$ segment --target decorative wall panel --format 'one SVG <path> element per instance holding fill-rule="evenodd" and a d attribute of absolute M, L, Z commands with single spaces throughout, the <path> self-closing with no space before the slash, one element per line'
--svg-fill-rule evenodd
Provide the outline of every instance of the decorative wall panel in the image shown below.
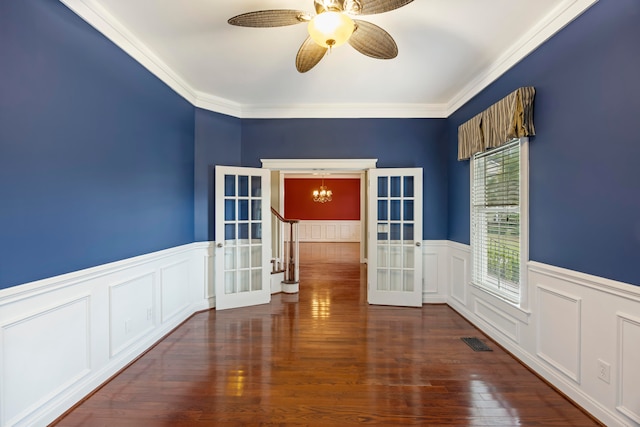
<path fill-rule="evenodd" d="M 537 355 L 566 376 L 576 382 L 580 382 L 581 319 L 581 299 L 547 287 L 537 286 L 538 295 L 537 334 Z"/>
<path fill-rule="evenodd" d="M 129 345 L 137 340 L 140 336 L 153 327 L 154 321 L 153 315 L 154 309 L 154 291 L 155 273 L 151 273 L 120 283 L 110 286 L 110 356 L 114 357 Z"/>
<path fill-rule="evenodd" d="M 189 244 L 17 286 L 0 291 L 0 426 L 46 426 L 64 412 L 155 343 L 194 312 L 208 308 L 213 297 L 208 291 L 211 287 L 207 264 L 212 245 L 208 242 Z M 158 309 L 162 301 L 165 314 L 163 323 Z"/>
<path fill-rule="evenodd" d="M 638 363 L 638 346 L 640 342 L 640 318 L 618 313 L 618 338 L 619 368 L 618 377 L 619 381 L 618 402 L 617 409 L 625 415 L 640 425 L 640 363 Z"/>
<path fill-rule="evenodd" d="M 425 253 L 423 256 L 423 277 L 424 281 L 423 292 L 426 293 L 438 293 L 438 271 L 439 257 L 437 253 Z"/>
<path fill-rule="evenodd" d="M 451 296 L 457 300 L 460 304 L 466 304 L 466 296 L 468 281 L 468 258 L 464 258 L 456 255 L 452 255 L 450 264 L 451 268 L 450 274 L 451 280 Z"/>
<path fill-rule="evenodd" d="M 361 221 L 300 221 L 299 226 L 299 237 L 301 242 L 360 242 L 361 238 Z"/>
<path fill-rule="evenodd" d="M 2 325 L 2 365 L 1 392 L 2 421 L 1 425 L 13 425 L 26 417 L 32 410 L 66 389 L 88 374 L 90 367 L 90 330 L 89 313 L 90 297 L 86 295 L 37 312 L 24 318 Z"/>
<path fill-rule="evenodd" d="M 189 265 L 187 261 L 183 261 L 161 269 L 162 320 L 163 323 L 187 307 L 189 303 Z"/>
<path fill-rule="evenodd" d="M 490 324 L 511 340 L 517 343 L 519 340 L 519 322 L 498 308 L 480 299 L 475 299 L 474 311 L 477 316 Z"/>

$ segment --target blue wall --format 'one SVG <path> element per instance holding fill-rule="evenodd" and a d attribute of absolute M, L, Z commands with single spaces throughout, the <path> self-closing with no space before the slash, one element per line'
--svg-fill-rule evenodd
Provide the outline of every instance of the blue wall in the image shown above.
<path fill-rule="evenodd" d="M 469 242 L 469 164 L 456 161 L 457 126 L 518 87 L 532 84 L 537 90 L 535 117 L 537 132 L 530 145 L 530 255 L 533 260 L 640 285 L 640 270 L 634 265 L 640 253 L 640 168 L 634 164 L 640 156 L 640 142 L 634 124 L 640 113 L 640 84 L 637 76 L 640 65 L 640 4 L 635 0 L 602 0 L 447 119 L 324 119 L 244 120 L 194 108 L 59 2 L 39 0 L 0 1 L 0 271 L 0 289 L 14 285 L 199 240 L 213 240 L 213 171 L 216 164 L 260 167 L 260 158 L 379 158 L 379 167 L 422 167 L 424 171 L 424 238 Z"/>
<path fill-rule="evenodd" d="M 424 239 L 445 239 L 447 232 L 447 189 L 446 119 L 238 119 L 198 108 L 196 112 L 195 169 L 195 240 L 215 240 L 214 219 L 214 173 L 216 165 L 244 166 L 261 168 L 261 158 L 379 158 L 378 167 L 424 167 Z"/>
<path fill-rule="evenodd" d="M 424 171 L 424 215 L 423 233 L 424 239 L 445 239 L 447 235 L 447 165 L 446 120 L 442 119 L 281 119 L 277 120 L 259 119 L 245 119 L 242 123 L 242 166 L 261 167 L 260 158 L 314 158 L 378 158 L 378 167 L 422 167 Z"/>
<path fill-rule="evenodd" d="M 215 217 L 215 200 L 214 187 L 215 165 L 236 166 L 241 166 L 241 120 L 236 118 L 201 109 L 196 109 L 195 120 L 195 174 L 194 178 L 195 198 L 195 241 L 215 241 L 214 231 Z"/>
<path fill-rule="evenodd" d="M 0 1 L 0 289 L 26 282 L 192 242 L 194 226 L 193 182 L 194 178 L 194 107 L 183 99 L 58 1 L 22 0 Z"/>
<path fill-rule="evenodd" d="M 449 119 L 449 239 L 464 243 L 469 243 L 469 162 L 456 162 L 457 126 L 520 86 L 535 86 L 537 91 L 534 115 L 537 136 L 530 141 L 530 259 L 604 277 L 640 285 L 640 168 L 637 163 L 640 158 L 640 133 L 636 125 L 640 116 L 640 3 L 636 0 L 600 0 L 597 4 L 455 113 Z"/>

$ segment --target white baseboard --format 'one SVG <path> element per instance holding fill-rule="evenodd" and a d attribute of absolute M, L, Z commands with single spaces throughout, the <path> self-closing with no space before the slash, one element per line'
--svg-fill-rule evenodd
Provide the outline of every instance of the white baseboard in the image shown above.
<path fill-rule="evenodd" d="M 215 302 L 213 295 L 210 243 L 194 243 L 21 285 L 0 291 L 0 426 L 44 426 L 48 424 L 149 348 L 195 312 L 210 308 Z"/>

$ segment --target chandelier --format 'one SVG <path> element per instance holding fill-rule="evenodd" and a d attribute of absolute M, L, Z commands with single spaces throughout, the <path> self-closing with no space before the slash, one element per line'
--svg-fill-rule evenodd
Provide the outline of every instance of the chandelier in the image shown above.
<path fill-rule="evenodd" d="M 313 193 L 313 201 L 316 202 L 323 203 L 332 201 L 332 191 L 327 189 L 327 188 L 324 184 L 324 179 L 323 177 L 322 182 L 322 183 L 319 190 L 314 190 Z"/>

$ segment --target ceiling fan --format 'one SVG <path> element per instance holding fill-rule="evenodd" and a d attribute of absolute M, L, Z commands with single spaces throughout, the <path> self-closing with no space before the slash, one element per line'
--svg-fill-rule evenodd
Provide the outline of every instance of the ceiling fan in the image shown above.
<path fill-rule="evenodd" d="M 246 27 L 276 27 L 307 23 L 309 35 L 300 48 L 296 57 L 296 69 L 302 73 L 309 71 L 324 57 L 328 50 L 347 42 L 359 52 L 370 57 L 380 59 L 391 59 L 396 57 L 398 53 L 398 48 L 393 38 L 383 29 L 369 22 L 353 19 L 352 16 L 379 14 L 399 8 L 412 2 L 414 0 L 314 0 L 315 15 L 303 11 L 288 9 L 254 11 L 238 15 L 229 19 L 228 24 Z"/>

